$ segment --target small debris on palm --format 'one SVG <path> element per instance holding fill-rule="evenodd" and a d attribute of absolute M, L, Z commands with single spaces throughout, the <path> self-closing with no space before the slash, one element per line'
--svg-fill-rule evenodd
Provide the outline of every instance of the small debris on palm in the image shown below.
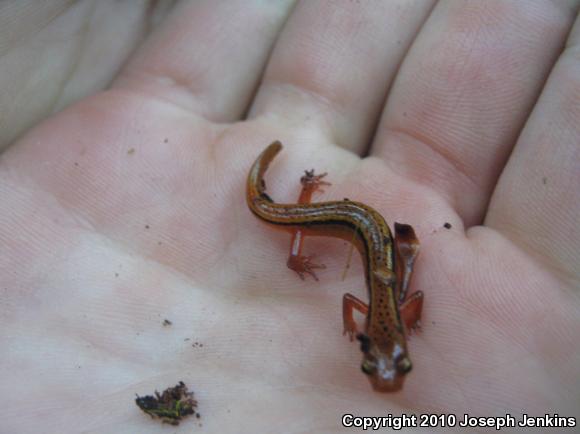
<path fill-rule="evenodd" d="M 186 385 L 181 381 L 176 386 L 165 389 L 161 394 L 155 390 L 155 395 L 137 396 L 135 401 L 137 406 L 144 412 L 148 414 L 155 419 L 160 419 L 163 423 L 167 423 L 173 425 L 178 425 L 183 418 L 189 415 L 194 415 L 199 418 L 199 413 L 196 413 L 197 401 L 193 398 L 194 393 L 189 391 Z"/>

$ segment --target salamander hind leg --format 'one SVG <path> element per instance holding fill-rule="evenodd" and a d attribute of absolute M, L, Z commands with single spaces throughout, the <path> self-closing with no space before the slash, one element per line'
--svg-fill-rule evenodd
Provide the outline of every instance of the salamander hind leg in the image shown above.
<path fill-rule="evenodd" d="M 353 310 L 355 309 L 361 313 L 366 316 L 368 312 L 368 305 L 363 302 L 359 299 L 353 295 L 349 293 L 345 293 L 343 296 L 343 323 L 344 327 L 343 334 L 344 335 L 348 333 L 350 341 L 353 341 L 355 336 L 358 334 L 358 328 L 354 319 L 353 314 Z"/>
<path fill-rule="evenodd" d="M 293 233 L 291 241 L 291 248 L 287 263 L 287 267 L 296 272 L 303 281 L 305 278 L 306 274 L 311 275 L 315 280 L 319 280 L 314 270 L 326 268 L 324 264 L 320 264 L 313 262 L 314 255 L 302 255 L 302 250 L 304 239 L 304 232 L 297 228 Z M 302 189 L 298 201 L 301 204 L 306 204 L 311 202 L 312 194 L 316 192 L 322 192 L 321 185 L 332 185 L 322 179 L 328 174 L 324 173 L 316 175 L 313 169 L 309 171 L 305 171 L 305 175 L 301 177 L 301 181 Z"/>
<path fill-rule="evenodd" d="M 299 203 L 309 203 L 311 195 L 315 192 L 319 192 L 323 193 L 321 186 L 330 186 L 331 183 L 321 180 L 328 175 L 326 172 L 318 175 L 315 174 L 314 169 L 306 170 L 304 175 L 302 176 L 300 180 L 302 187 L 301 197 L 299 199 Z M 301 198 L 303 195 L 308 197 Z"/>
<path fill-rule="evenodd" d="M 395 223 L 394 226 L 395 236 L 396 272 L 399 283 L 398 292 L 398 299 L 401 304 L 406 299 L 414 264 L 419 252 L 420 244 L 415 234 L 413 227 L 407 224 Z"/>
<path fill-rule="evenodd" d="M 420 320 L 424 297 L 422 291 L 417 291 L 412 294 L 408 294 L 409 287 L 415 261 L 418 255 L 420 244 L 411 225 L 395 223 L 394 227 L 395 231 L 396 271 L 398 282 L 398 289 L 397 287 L 399 307 L 403 322 L 408 332 L 411 333 L 420 329 Z"/>
<path fill-rule="evenodd" d="M 314 270 L 317 269 L 324 269 L 326 268 L 324 264 L 319 264 L 312 262 L 314 255 L 307 256 L 290 254 L 287 261 L 287 267 L 292 270 L 296 272 L 302 280 L 305 280 L 305 275 L 307 274 L 311 275 L 317 282 L 319 280 Z"/>
<path fill-rule="evenodd" d="M 402 320 L 408 333 L 411 334 L 419 331 L 421 326 L 420 321 L 422 311 L 424 296 L 423 291 L 417 291 L 408 296 L 406 300 L 400 305 L 399 309 Z"/>

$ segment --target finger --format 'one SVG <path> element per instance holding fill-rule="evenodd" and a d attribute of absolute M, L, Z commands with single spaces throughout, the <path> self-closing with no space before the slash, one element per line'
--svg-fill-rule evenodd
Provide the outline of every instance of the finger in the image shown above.
<path fill-rule="evenodd" d="M 213 121 L 224 122 L 239 119 L 246 110 L 277 34 L 292 6 L 291 0 L 273 2 L 256 0 L 250 1 L 225 1 L 217 2 L 207 1 L 182 2 L 135 55 L 114 83 L 114 87 L 129 89 L 171 102 Z"/>
<path fill-rule="evenodd" d="M 524 2 L 497 1 L 489 2 L 469 2 L 461 1 L 439 2 L 415 42 L 399 73 L 389 98 L 373 149 L 374 153 L 382 157 L 393 169 L 443 195 L 468 226 L 480 223 L 493 188 L 517 137 L 539 94 L 547 76 L 562 48 L 577 12 L 577 1 L 557 2 L 534 1 Z"/>
<path fill-rule="evenodd" d="M 33 0 L 0 1 L 0 148 L 5 148 L 26 131 L 46 117 L 75 101 L 104 88 L 108 84 L 132 51 L 136 42 L 143 32 L 144 25 L 152 15 L 162 14 L 166 8 L 161 2 L 155 5 L 139 2 L 49 0 L 40 2 Z"/>
<path fill-rule="evenodd" d="M 560 271 L 566 271 L 571 276 L 577 275 L 580 261 L 578 219 L 580 210 L 580 19 L 577 19 L 567 45 L 550 76 L 540 99 L 523 131 L 495 190 L 486 219 L 486 225 L 496 228 Z"/>
<path fill-rule="evenodd" d="M 406 50 L 431 7 L 432 1 L 414 1 L 402 0 L 383 2 L 356 2 L 344 0 L 340 2 L 302 2 L 295 8 L 277 43 L 251 112 L 251 116 L 257 116 L 267 113 L 277 116 L 288 124 L 298 124 L 302 128 L 310 126 L 319 129 L 333 141 L 344 147 L 361 152 L 366 146 L 375 126 L 388 87 Z"/>

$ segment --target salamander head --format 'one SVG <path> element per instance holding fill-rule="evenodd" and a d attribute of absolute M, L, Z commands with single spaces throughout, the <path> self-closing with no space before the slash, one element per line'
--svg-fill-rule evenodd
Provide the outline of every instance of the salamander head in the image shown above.
<path fill-rule="evenodd" d="M 380 345 L 374 342 L 370 337 L 365 334 L 358 334 L 357 337 L 361 344 L 361 350 L 363 353 L 363 359 L 361 367 L 362 371 L 367 375 L 374 390 L 380 392 L 395 392 L 401 389 L 403 385 L 405 375 L 411 371 L 412 365 L 405 348 L 396 342 L 389 342 L 385 345 Z"/>

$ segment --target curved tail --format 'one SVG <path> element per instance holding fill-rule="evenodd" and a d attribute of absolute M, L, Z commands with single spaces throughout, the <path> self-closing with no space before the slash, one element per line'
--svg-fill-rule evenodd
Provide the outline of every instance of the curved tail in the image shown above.
<path fill-rule="evenodd" d="M 283 146 L 280 141 L 275 141 L 268 146 L 258 157 L 250 170 L 247 181 L 247 185 L 246 198 L 250 209 L 255 210 L 255 202 L 258 198 L 272 202 L 269 196 L 265 192 L 265 184 L 263 177 L 271 162 L 274 158 L 281 150 Z"/>

